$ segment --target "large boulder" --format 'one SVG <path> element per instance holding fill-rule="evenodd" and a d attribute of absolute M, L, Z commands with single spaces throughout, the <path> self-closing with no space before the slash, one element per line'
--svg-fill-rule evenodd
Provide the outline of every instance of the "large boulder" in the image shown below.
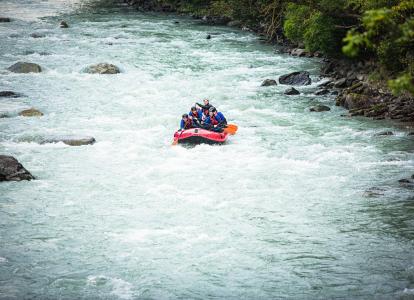
<path fill-rule="evenodd" d="M 41 144 L 50 143 L 57 143 L 62 142 L 65 144 L 72 146 L 77 146 L 94 144 L 96 141 L 94 137 L 90 137 L 88 136 L 84 137 L 72 136 L 59 136 L 61 137 L 56 137 L 48 138 L 42 141 Z"/>
<path fill-rule="evenodd" d="M 29 180 L 34 179 L 33 175 L 29 172 L 13 157 L 12 156 L 0 155 L 0 181 L 14 181 Z"/>
<path fill-rule="evenodd" d="M 120 73 L 120 71 L 118 67 L 112 64 L 104 63 L 101 63 L 93 65 L 87 67 L 85 70 L 86 73 L 95 74 L 115 74 Z"/>
<path fill-rule="evenodd" d="M 276 80 L 272 79 L 266 79 L 262 82 L 261 86 L 273 86 L 277 85 L 277 84 Z"/>
<path fill-rule="evenodd" d="M 295 72 L 280 76 L 279 78 L 279 82 L 280 84 L 293 85 L 309 85 L 311 84 L 311 80 L 309 76 L 309 72 L 303 71 L 299 72 Z"/>
<path fill-rule="evenodd" d="M 40 73 L 42 70 L 40 66 L 34 63 L 22 62 L 18 62 L 7 68 L 7 69 L 12 72 L 17 73 Z"/>
<path fill-rule="evenodd" d="M 20 116 L 29 117 L 38 117 L 43 116 L 43 113 L 38 110 L 37 110 L 33 108 L 29 108 L 31 109 L 27 109 L 20 112 L 19 113 L 18 115 Z"/>
<path fill-rule="evenodd" d="M 299 91 L 292 87 L 288 88 L 287 90 L 285 90 L 284 94 L 287 95 L 299 95 L 300 93 Z"/>

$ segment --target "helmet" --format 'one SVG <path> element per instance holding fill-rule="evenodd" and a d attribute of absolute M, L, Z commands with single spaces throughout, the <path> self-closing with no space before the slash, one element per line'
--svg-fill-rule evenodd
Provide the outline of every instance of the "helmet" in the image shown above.
<path fill-rule="evenodd" d="M 184 117 L 188 118 L 188 114 L 183 114 L 182 117 L 183 119 Z"/>
<path fill-rule="evenodd" d="M 215 112 L 216 110 L 216 108 L 214 107 L 210 107 L 209 110 L 209 112 Z"/>
<path fill-rule="evenodd" d="M 192 108 L 191 106 L 191 111 L 196 110 L 196 107 L 194 105 Z"/>

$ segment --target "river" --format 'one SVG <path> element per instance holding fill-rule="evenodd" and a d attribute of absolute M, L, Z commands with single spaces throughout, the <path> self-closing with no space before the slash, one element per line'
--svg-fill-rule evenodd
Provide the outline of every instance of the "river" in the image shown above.
<path fill-rule="evenodd" d="M 320 60 L 276 54 L 273 46 L 262 44 L 254 34 L 227 27 L 207 27 L 190 18 L 142 13 L 122 7 L 100 9 L 77 4 L 73 1 L 7 0 L 0 3 L 2 15 L 14 18 L 11 23 L 0 23 L 0 90 L 13 90 L 25 96 L 15 99 L 0 98 L 0 113 L 9 117 L 0 119 L 0 153 L 14 156 L 38 179 L 28 182 L 1 182 L 0 190 L 0 299 L 414 299 L 414 199 L 412 191 L 397 182 L 414 174 L 414 140 L 402 129 L 391 122 L 342 117 L 347 111 L 334 105 L 334 96 L 314 96 L 319 79 Z M 195 102 L 207 97 L 240 130 L 223 146 L 200 145 L 193 147 L 171 146 L 173 133 L 178 128 L 180 117 Z M 313 85 L 298 88 L 302 95 L 285 96 L 286 86 L 260 87 L 262 80 L 299 70 L 310 71 Z M 97 142 L 93 145 L 73 147 L 62 144 L 38 144 L 42 137 L 62 134 L 94 136 Z M 87 65 L 102 62 L 114 63 L 122 70 L 118 75 L 94 75 L 81 72 Z M 45 70 L 38 74 L 12 74 L 4 69 L 18 61 L 38 62 Z M 18 117 L 17 112 L 34 106 L 45 114 L 39 118 Z M 311 113 L 308 108 L 316 103 L 331 106 L 330 112 Z M 393 130 L 394 136 L 375 136 L 383 130 Z M 63 18 L 71 26 L 64 30 L 57 25 Z M 33 32 L 43 34 L 43 38 L 29 37 Z"/>

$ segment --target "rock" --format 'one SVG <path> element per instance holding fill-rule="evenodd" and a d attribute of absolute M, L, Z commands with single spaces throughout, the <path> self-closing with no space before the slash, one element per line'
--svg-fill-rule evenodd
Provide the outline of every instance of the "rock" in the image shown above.
<path fill-rule="evenodd" d="M 86 73 L 95 74 L 115 74 L 120 73 L 120 71 L 118 67 L 112 64 L 104 63 L 101 63 L 93 65 L 87 67 L 85 70 Z"/>
<path fill-rule="evenodd" d="M 60 137 L 55 137 L 46 139 L 42 141 L 41 140 L 41 144 L 50 143 L 57 143 L 62 142 L 65 144 L 72 146 L 90 145 L 95 143 L 96 141 L 94 137 L 87 137 L 67 136 L 62 136 Z"/>
<path fill-rule="evenodd" d="M 29 117 L 36 117 L 43 116 L 43 113 L 38 110 L 37 110 L 33 108 L 29 108 L 31 109 L 27 109 L 20 112 L 19 113 L 18 115 L 20 116 Z"/>
<path fill-rule="evenodd" d="M 311 113 L 312 112 L 320 112 L 329 111 L 331 110 L 330 107 L 323 105 L 317 105 L 310 108 Z"/>
<path fill-rule="evenodd" d="M 287 95 L 299 95 L 300 93 L 299 91 L 292 87 L 288 88 L 287 90 L 285 90 L 284 94 Z"/>
<path fill-rule="evenodd" d="M 35 38 L 44 38 L 46 35 L 42 33 L 32 33 L 31 32 L 30 37 Z"/>
<path fill-rule="evenodd" d="M 211 39 L 211 35 L 209 33 L 206 37 L 206 39 Z"/>
<path fill-rule="evenodd" d="M 317 87 L 324 88 L 334 87 L 333 86 L 333 81 L 331 80 L 327 80 L 327 81 L 320 84 L 319 83 Z"/>
<path fill-rule="evenodd" d="M 391 136 L 395 134 L 391 131 L 384 131 L 382 132 L 377 133 L 373 136 Z"/>
<path fill-rule="evenodd" d="M 180 24 L 180 22 L 178 21 L 174 21 L 174 24 Z"/>
<path fill-rule="evenodd" d="M 310 75 L 309 73 L 305 71 L 300 71 L 302 72 L 294 72 L 289 74 L 283 75 L 279 77 L 279 82 L 280 84 L 293 85 L 309 85 L 311 84 L 311 80 L 309 76 Z"/>
<path fill-rule="evenodd" d="M 11 22 L 11 19 L 7 17 L 0 17 L 0 23 L 7 22 Z"/>
<path fill-rule="evenodd" d="M 366 95 L 354 93 L 350 93 L 343 96 L 339 95 L 337 99 L 337 103 L 339 100 L 339 104 L 349 110 L 365 108 L 369 106 L 370 104 L 370 97 Z"/>
<path fill-rule="evenodd" d="M 326 75 L 331 74 L 334 72 L 337 66 L 337 64 L 333 61 L 330 62 L 325 65 L 324 66 L 321 71 L 321 73 Z"/>
<path fill-rule="evenodd" d="M 414 173 L 411 177 L 411 179 L 414 179 Z"/>
<path fill-rule="evenodd" d="M 277 84 L 276 80 L 270 79 L 266 79 L 262 82 L 261 86 L 273 86 L 277 85 Z"/>
<path fill-rule="evenodd" d="M 410 136 L 414 136 L 414 132 L 410 132 L 406 135 Z M 414 176 L 414 175 L 413 174 L 413 176 Z"/>
<path fill-rule="evenodd" d="M 7 69 L 12 72 L 17 73 L 40 73 L 42 70 L 40 66 L 34 63 L 22 62 L 18 62 L 7 68 Z"/>
<path fill-rule="evenodd" d="M 0 91 L 0 97 L 16 98 L 20 96 L 21 95 L 12 91 Z"/>
<path fill-rule="evenodd" d="M 327 89 L 322 89 L 317 91 L 316 90 L 315 95 L 319 95 L 317 96 L 321 95 L 325 95 L 329 93 L 329 90 Z"/>
<path fill-rule="evenodd" d="M 401 179 L 397 181 L 400 183 L 410 183 L 410 180 L 406 179 Z"/>
<path fill-rule="evenodd" d="M 240 21 L 236 21 L 234 20 L 229 22 L 228 21 L 227 26 L 232 27 L 241 27 L 242 23 Z"/>
<path fill-rule="evenodd" d="M 13 181 L 30 180 L 35 178 L 13 157 L 12 156 L 0 155 L 0 181 Z"/>
<path fill-rule="evenodd" d="M 62 28 L 69 28 L 69 26 L 66 21 L 65 22 L 64 20 L 60 22 L 59 27 Z"/>
<path fill-rule="evenodd" d="M 376 187 L 373 187 L 367 190 L 363 193 L 363 196 L 369 198 L 375 198 L 384 195 L 384 193 L 385 189 Z"/>
<path fill-rule="evenodd" d="M 339 93 L 339 92 L 335 90 L 336 91 L 332 91 L 331 94 L 332 95 L 338 95 Z"/>
<path fill-rule="evenodd" d="M 308 52 L 304 49 L 296 48 L 294 49 L 289 53 L 293 56 L 303 57 L 308 55 Z"/>
<path fill-rule="evenodd" d="M 317 51 L 315 52 L 314 53 L 314 57 L 320 58 L 324 56 L 323 55 L 321 52 Z"/>
<path fill-rule="evenodd" d="M 338 88 L 342 88 L 346 87 L 347 79 L 348 78 L 342 78 L 334 82 L 334 87 Z"/>

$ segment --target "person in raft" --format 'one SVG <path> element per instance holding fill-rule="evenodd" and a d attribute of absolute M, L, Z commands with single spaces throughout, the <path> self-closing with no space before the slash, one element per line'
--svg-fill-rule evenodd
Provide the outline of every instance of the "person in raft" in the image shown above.
<path fill-rule="evenodd" d="M 190 111 L 188 115 L 189 115 L 189 119 L 190 117 L 193 121 L 194 122 L 201 122 L 203 118 L 203 111 L 201 109 L 197 109 L 197 107 L 196 106 L 192 106 Z"/>
<path fill-rule="evenodd" d="M 194 124 L 192 119 L 190 118 L 189 118 L 188 114 L 183 114 L 182 117 L 180 124 L 180 130 L 191 129 L 189 128 L 194 128 Z"/>
<path fill-rule="evenodd" d="M 209 102 L 208 98 L 203 100 L 204 105 L 197 103 L 195 104 L 198 105 L 200 108 L 201 106 L 202 111 L 204 115 L 204 118 L 207 118 L 209 115 L 209 110 L 212 106 Z"/>
<path fill-rule="evenodd" d="M 218 110 L 214 107 L 210 107 L 209 110 L 209 116 L 204 120 L 203 124 L 203 128 L 209 130 L 219 132 L 223 132 L 223 128 L 227 126 L 227 121 L 223 114 L 222 113 L 217 111 Z"/>

